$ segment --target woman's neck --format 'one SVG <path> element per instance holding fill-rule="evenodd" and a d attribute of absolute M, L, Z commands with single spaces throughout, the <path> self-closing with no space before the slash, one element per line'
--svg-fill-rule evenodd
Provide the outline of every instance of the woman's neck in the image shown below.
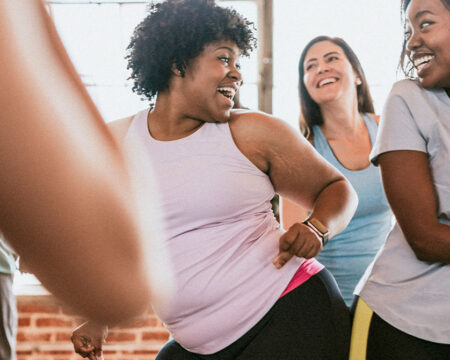
<path fill-rule="evenodd" d="M 166 141 L 180 139 L 194 133 L 205 122 L 188 116 L 185 112 L 181 110 L 186 108 L 186 104 L 181 104 L 179 100 L 166 94 L 159 94 L 154 107 L 148 115 L 148 129 L 154 139 Z"/>
<path fill-rule="evenodd" d="M 327 138 L 346 137 L 350 137 L 353 135 L 358 135 L 362 125 L 362 119 L 358 109 L 357 101 L 352 104 L 346 104 L 338 103 L 322 105 L 321 107 L 321 111 L 323 122 L 321 129 L 324 134 Z"/>

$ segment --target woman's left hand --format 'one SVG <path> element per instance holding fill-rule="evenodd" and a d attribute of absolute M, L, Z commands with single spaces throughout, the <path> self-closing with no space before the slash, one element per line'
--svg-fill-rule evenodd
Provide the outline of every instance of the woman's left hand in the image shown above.
<path fill-rule="evenodd" d="M 108 333 L 108 327 L 106 326 L 96 324 L 88 321 L 84 323 L 75 329 L 72 334 L 71 340 L 74 346 L 74 351 L 84 358 L 88 358 L 90 360 L 103 360 L 102 348 L 103 342 L 104 344 Z"/>
<path fill-rule="evenodd" d="M 293 256 L 302 257 L 308 259 L 316 256 L 322 249 L 322 241 L 318 235 L 310 228 L 306 225 L 299 223 L 295 223 L 290 227 L 288 231 L 281 236 L 279 240 L 279 252 L 277 256 L 273 261 L 274 266 L 279 269 L 285 265 Z"/>

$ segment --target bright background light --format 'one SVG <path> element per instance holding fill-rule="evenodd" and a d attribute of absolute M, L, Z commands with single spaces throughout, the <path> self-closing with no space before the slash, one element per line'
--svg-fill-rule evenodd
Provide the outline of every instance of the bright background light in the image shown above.
<path fill-rule="evenodd" d="M 402 36 L 398 1 L 388 0 L 371 1 L 367 0 L 274 0 L 273 69 L 273 114 L 297 128 L 299 112 L 297 66 L 301 50 L 309 40 L 318 35 L 340 36 L 345 39 L 354 50 L 359 58 L 366 74 L 375 104 L 376 112 L 379 113 L 392 84 L 397 79 L 396 74 Z M 109 121 L 131 115 L 148 106 L 147 101 L 132 93 L 124 56 L 133 30 L 146 14 L 146 5 L 122 2 L 118 4 L 72 4 L 51 4 L 51 13 L 59 32 L 74 63 L 90 93 L 105 119 Z M 241 101 L 245 106 L 254 109 L 258 107 L 257 91 L 258 71 L 256 51 L 250 58 L 242 60 L 244 86 L 241 90 Z M 222 1 L 221 5 L 233 7 L 257 25 L 257 7 L 255 1 Z"/>
<path fill-rule="evenodd" d="M 273 115 L 282 118 L 297 129 L 300 110 L 298 96 L 298 62 L 302 49 L 313 38 L 319 35 L 340 36 L 352 47 L 359 59 L 367 78 L 374 102 L 376 112 L 380 113 L 384 102 L 393 83 L 397 79 L 396 72 L 401 47 L 402 33 L 400 22 L 400 1 L 392 0 L 379 0 L 375 1 L 363 0 L 316 0 L 312 1 L 302 0 L 274 0 L 274 28 L 273 51 L 274 80 L 273 99 Z"/>
<path fill-rule="evenodd" d="M 106 3 L 92 3 L 76 4 L 60 1 L 53 3 L 49 0 L 50 12 L 62 40 L 76 68 L 94 101 L 107 122 L 128 116 L 148 107 L 148 102 L 132 92 L 132 82 L 127 80 L 131 72 L 126 69 L 128 63 L 124 58 L 133 30 L 147 14 L 146 4 L 120 2 L 116 4 Z M 241 90 L 241 97 L 247 107 L 258 108 L 257 83 L 258 78 L 257 63 L 257 53 L 255 52 L 248 58 L 243 58 L 241 62 L 242 70 L 245 75 L 245 83 Z M 251 21 L 257 23 L 257 5 L 252 1 L 221 1 L 222 6 L 228 6 L 232 5 Z"/>

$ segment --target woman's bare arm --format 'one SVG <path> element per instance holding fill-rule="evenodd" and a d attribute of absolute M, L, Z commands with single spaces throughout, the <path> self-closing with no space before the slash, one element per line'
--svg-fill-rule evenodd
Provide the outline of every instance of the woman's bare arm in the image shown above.
<path fill-rule="evenodd" d="M 86 92 L 69 59 L 41 2 L 32 0 L 28 1 L 0 1 L 0 127 L 0 170 L 2 177 L 0 184 L 0 229 L 29 267 L 48 289 L 74 308 L 90 318 L 101 322 L 114 323 L 138 314 L 147 308 L 150 298 L 150 286 L 147 260 L 141 238 L 142 234 L 128 170 L 121 152 Z"/>
<path fill-rule="evenodd" d="M 284 197 L 280 197 L 280 219 L 281 225 L 284 229 L 288 229 L 294 224 L 302 221 L 307 218 L 308 211 L 298 205 L 290 200 Z"/>
<path fill-rule="evenodd" d="M 450 226 L 442 224 L 438 221 L 436 209 L 437 209 L 436 195 L 434 191 L 426 153 L 415 151 L 392 151 L 379 155 L 379 161 L 384 187 L 390 205 L 406 239 L 419 260 L 425 261 L 450 263 Z"/>
<path fill-rule="evenodd" d="M 351 185 L 339 172 L 320 156 L 306 139 L 285 123 L 264 113 L 236 112 L 230 125 L 237 145 L 246 156 L 259 168 L 268 174 L 277 192 L 307 210 L 311 212 L 311 216 L 319 220 L 328 228 L 331 237 L 342 231 L 346 227 L 353 215 L 357 205 L 357 196 Z M 290 227 L 288 231 L 280 238 L 280 255 L 274 260 L 275 266 L 280 267 L 294 255 L 310 258 L 316 255 L 322 247 L 318 238 L 312 235 L 310 230 L 307 226 L 297 223 Z"/>

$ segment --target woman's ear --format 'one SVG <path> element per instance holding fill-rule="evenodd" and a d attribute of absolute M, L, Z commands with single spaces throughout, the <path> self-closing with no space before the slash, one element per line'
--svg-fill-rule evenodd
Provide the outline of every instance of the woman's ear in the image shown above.
<path fill-rule="evenodd" d="M 360 78 L 358 76 L 355 81 L 355 83 L 357 86 L 362 84 L 362 82 Z"/>
<path fill-rule="evenodd" d="M 171 67 L 171 71 L 174 76 L 183 77 L 184 74 L 183 74 L 181 70 L 180 71 L 174 63 Z"/>

